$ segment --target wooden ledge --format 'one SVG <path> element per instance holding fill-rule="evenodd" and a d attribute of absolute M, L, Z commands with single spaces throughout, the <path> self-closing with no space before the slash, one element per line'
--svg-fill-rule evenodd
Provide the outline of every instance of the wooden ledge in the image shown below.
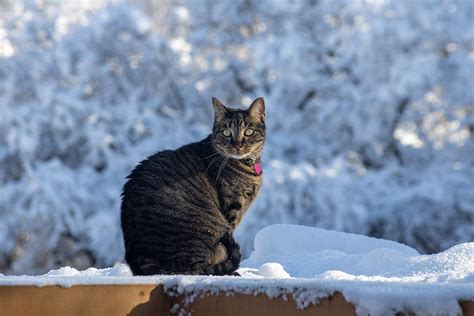
<path fill-rule="evenodd" d="M 56 286 L 37 287 L 33 286 L 0 286 L 0 316 L 8 316 L 39 315 L 37 316 L 76 315 L 133 315 L 137 316 L 146 315 L 170 315 L 171 299 L 165 294 L 162 286 L 150 285 L 76 285 L 69 288 L 63 288 Z"/>
<path fill-rule="evenodd" d="M 0 316 L 11 316 L 38 315 L 42 316 L 71 315 L 132 315 L 136 316 L 161 315 L 177 315 L 181 313 L 208 316 L 216 315 L 223 316 L 227 315 L 238 316 L 256 315 L 267 316 L 299 315 L 303 316 L 310 315 L 326 316 L 333 315 L 355 315 L 355 306 L 346 301 L 343 295 L 338 292 L 328 298 L 324 298 L 317 304 L 313 304 L 302 310 L 297 308 L 294 299 L 289 296 L 287 300 L 280 298 L 270 299 L 265 294 L 253 295 L 237 294 L 233 295 L 219 294 L 204 294 L 197 297 L 191 303 L 187 303 L 185 296 L 172 297 L 168 296 L 161 285 L 76 285 L 69 288 L 63 288 L 56 286 L 0 286 Z M 463 301 L 460 303 L 464 316 L 474 316 L 474 301 Z"/>
<path fill-rule="evenodd" d="M 178 303 L 181 308 L 176 312 L 184 312 L 184 314 L 192 313 L 192 315 L 221 315 L 244 316 L 254 315 L 271 316 L 278 316 L 295 315 L 302 316 L 315 315 L 322 316 L 337 315 L 346 316 L 356 315 L 354 305 L 347 302 L 341 293 L 337 292 L 332 297 L 321 299 L 319 303 L 315 305 L 313 304 L 304 309 L 298 309 L 293 298 L 290 295 L 286 300 L 282 298 L 269 299 L 265 294 L 253 295 L 248 295 L 236 294 L 232 296 L 220 295 L 205 295 L 195 298 L 191 304 L 187 305 L 184 297 L 178 297 L 174 303 Z"/>

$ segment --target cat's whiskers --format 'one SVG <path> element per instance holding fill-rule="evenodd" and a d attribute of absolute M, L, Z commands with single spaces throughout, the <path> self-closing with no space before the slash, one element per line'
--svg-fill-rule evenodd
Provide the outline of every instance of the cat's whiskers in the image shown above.
<path fill-rule="evenodd" d="M 212 165 L 215 162 L 220 160 L 218 159 L 225 158 L 224 156 L 219 153 L 216 153 L 219 155 L 213 159 L 207 168 L 205 172 L 206 173 L 207 173 L 209 169 Z"/>
<path fill-rule="evenodd" d="M 270 161 L 271 158 L 269 154 L 265 152 L 260 152 L 260 156 L 263 157 L 268 158 Z"/>
<path fill-rule="evenodd" d="M 210 140 L 212 141 L 204 142 L 202 143 L 204 144 L 209 144 L 214 143 L 214 140 Z"/>
<path fill-rule="evenodd" d="M 201 158 L 202 160 L 207 159 L 216 155 L 217 155 L 221 154 L 218 152 L 216 152 L 214 153 L 209 156 Z"/>
<path fill-rule="evenodd" d="M 274 156 L 262 148 L 260 152 L 260 155 L 265 155 L 265 157 L 267 157 L 269 159 L 274 159 Z"/>
<path fill-rule="evenodd" d="M 231 156 L 225 156 L 225 158 L 223 162 L 220 166 L 218 172 L 216 179 L 216 184 L 222 171 L 225 166 L 225 165 L 230 157 Z"/>

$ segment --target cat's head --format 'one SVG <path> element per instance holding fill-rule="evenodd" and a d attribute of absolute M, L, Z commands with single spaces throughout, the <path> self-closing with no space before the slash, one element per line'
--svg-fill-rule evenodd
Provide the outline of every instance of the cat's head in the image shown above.
<path fill-rule="evenodd" d="M 235 159 L 241 159 L 249 157 L 254 159 L 259 157 L 264 144 L 265 136 L 265 106 L 263 98 L 258 98 L 253 101 L 249 109 L 245 110 L 234 109 L 226 107 L 217 99 L 213 97 L 212 102 L 215 113 L 215 117 L 212 136 L 214 145 L 217 151 L 225 156 L 229 156 Z"/>

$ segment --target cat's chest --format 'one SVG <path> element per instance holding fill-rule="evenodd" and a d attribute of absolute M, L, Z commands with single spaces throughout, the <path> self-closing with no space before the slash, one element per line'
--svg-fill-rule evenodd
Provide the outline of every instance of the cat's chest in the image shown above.
<path fill-rule="evenodd" d="M 236 176 L 229 175 L 219 183 L 219 194 L 223 203 L 225 208 L 229 207 L 231 205 L 239 204 L 242 209 L 247 209 L 251 202 L 254 200 L 258 193 L 262 183 L 262 176 Z"/>
<path fill-rule="evenodd" d="M 230 226 L 234 229 L 238 226 L 247 210 L 255 199 L 261 186 L 262 181 L 261 176 L 256 177 L 240 178 L 227 178 L 222 181 L 219 191 L 220 208 L 221 212 L 228 222 Z"/>

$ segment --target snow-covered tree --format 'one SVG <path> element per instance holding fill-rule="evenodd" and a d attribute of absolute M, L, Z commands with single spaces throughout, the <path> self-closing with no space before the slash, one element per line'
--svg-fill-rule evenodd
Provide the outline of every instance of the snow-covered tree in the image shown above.
<path fill-rule="evenodd" d="M 445 1 L 344 1 L 279 1 L 275 0 L 199 1 L 138 1 L 2 2 L 0 39 L 0 271 L 10 273 L 35 273 L 66 264 L 78 267 L 110 265 L 122 259 L 122 240 L 119 222 L 120 191 L 125 177 L 137 162 L 154 152 L 200 139 L 210 131 L 211 114 L 210 97 L 215 95 L 230 105 L 247 105 L 254 96 L 266 97 L 268 137 L 264 158 L 265 188 L 236 233 L 248 255 L 257 229 L 272 223 L 295 223 L 367 234 L 405 242 L 423 252 L 436 252 L 463 241 L 474 241 L 474 90 L 474 2 L 469 0 Z"/>

